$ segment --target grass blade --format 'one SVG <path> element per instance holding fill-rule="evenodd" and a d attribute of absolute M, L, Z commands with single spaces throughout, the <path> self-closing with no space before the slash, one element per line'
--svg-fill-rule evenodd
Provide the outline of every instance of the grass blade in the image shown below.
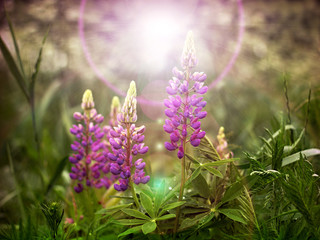
<path fill-rule="evenodd" d="M 50 191 L 59 177 L 60 177 L 65 167 L 68 162 L 68 158 L 67 156 L 63 158 L 59 163 L 56 169 L 54 174 L 51 178 L 48 185 L 46 190 L 46 194 L 44 195 L 47 195 Z"/>
<path fill-rule="evenodd" d="M 30 99 L 30 97 L 27 90 L 27 86 L 24 79 L 19 70 L 11 54 L 2 38 L 0 37 L 0 48 L 4 58 L 9 68 L 11 73 L 14 77 L 17 82 L 23 93 L 27 99 L 28 103 Z"/>
<path fill-rule="evenodd" d="M 13 41 L 16 53 L 20 67 L 22 74 L 23 78 L 26 79 L 25 76 L 24 68 L 23 67 L 22 60 L 21 58 L 19 49 L 14 32 L 13 26 L 11 21 L 7 12 L 5 10 L 6 17 L 9 27 L 12 39 L 13 39 Z"/>

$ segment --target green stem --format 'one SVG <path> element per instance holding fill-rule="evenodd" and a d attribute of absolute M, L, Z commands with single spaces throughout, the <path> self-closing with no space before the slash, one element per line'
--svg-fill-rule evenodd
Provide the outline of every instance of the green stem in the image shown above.
<path fill-rule="evenodd" d="M 134 186 L 132 181 L 130 181 L 130 184 L 129 182 L 131 190 L 133 198 L 137 208 L 138 208 L 139 210 L 140 206 L 137 196 L 135 192 Z"/>
<path fill-rule="evenodd" d="M 32 122 L 34 133 L 34 137 L 36 145 L 37 155 L 38 153 L 38 160 L 40 157 L 40 143 L 38 135 L 36 122 L 35 109 L 34 100 L 32 95 L 31 98 L 30 103 L 32 118 Z"/>
<path fill-rule="evenodd" d="M 183 197 L 184 188 L 185 182 L 185 153 L 184 155 L 181 162 L 181 179 L 180 188 L 179 197 L 178 201 L 182 201 Z M 181 206 L 179 206 L 176 211 L 176 217 L 175 222 L 174 233 L 176 233 L 178 229 L 179 224 L 179 220 L 181 211 Z M 183 142 L 183 148 L 186 153 L 185 145 L 186 147 L 186 139 L 184 139 Z"/>
<path fill-rule="evenodd" d="M 127 166 L 130 166 L 131 147 L 131 135 L 130 128 L 131 130 L 131 125 L 130 123 L 126 123 L 127 133 L 127 144 L 126 148 L 127 152 L 127 156 L 126 160 Z M 129 180 L 129 184 L 131 189 L 132 195 L 135 202 L 137 208 L 139 209 L 140 207 L 139 201 L 138 201 L 133 184 L 131 177 Z"/>

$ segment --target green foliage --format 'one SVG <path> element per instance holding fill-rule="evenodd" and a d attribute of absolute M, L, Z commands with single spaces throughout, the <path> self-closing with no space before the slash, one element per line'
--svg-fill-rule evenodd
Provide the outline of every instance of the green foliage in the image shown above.
<path fill-rule="evenodd" d="M 41 203 L 41 209 L 46 219 L 47 223 L 48 226 L 51 231 L 51 235 L 53 239 L 56 239 L 58 228 L 62 220 L 64 214 L 64 210 L 62 208 L 61 204 L 56 202 L 51 202 L 53 203 Z"/>

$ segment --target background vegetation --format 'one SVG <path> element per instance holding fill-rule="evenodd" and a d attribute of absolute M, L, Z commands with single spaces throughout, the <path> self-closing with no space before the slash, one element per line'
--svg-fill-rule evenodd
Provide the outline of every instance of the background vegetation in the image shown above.
<path fill-rule="evenodd" d="M 320 166 L 317 162 L 320 158 L 314 157 L 312 161 L 313 168 L 303 161 L 295 163 L 294 167 L 283 169 L 273 162 L 290 154 L 279 152 L 279 145 L 291 146 L 299 140 L 291 153 L 310 148 L 320 148 L 320 79 L 319 1 L 249 1 L 243 2 L 245 13 L 245 33 L 240 54 L 230 73 L 206 95 L 208 116 L 202 123 L 213 142 L 220 126 L 225 127 L 230 148 L 243 164 L 250 164 L 245 173 L 264 177 L 265 182 L 253 187 L 255 211 L 259 213 L 258 220 L 253 222 L 252 229 L 260 229 L 259 236 L 273 235 L 283 239 L 297 226 L 310 226 L 302 230 L 297 236 L 319 231 L 316 226 L 320 219 L 311 213 L 318 210 L 318 194 L 319 180 L 315 181 L 305 171 L 319 174 Z M 7 45 L 16 62 L 21 58 L 29 99 L 24 95 L 10 71 L 3 55 L 0 56 L 1 97 L 0 106 L 0 175 L 0 224 L 17 223 L 22 219 L 32 218 L 40 223 L 42 218 L 40 203 L 46 200 L 61 202 L 65 209 L 65 216 L 71 216 L 74 211 L 67 207 L 72 205 L 70 181 L 68 174 L 70 166 L 67 160 L 72 139 L 69 129 L 73 122 L 72 117 L 73 112 L 80 109 L 81 94 L 88 88 L 92 89 L 98 111 L 108 117 L 111 100 L 115 93 L 99 80 L 88 64 L 82 49 L 78 31 L 79 1 L 5 1 L 1 3 L 0 22 L 1 37 Z M 179 35 L 180 43 L 169 55 L 169 59 L 162 67 L 148 66 L 148 60 L 139 60 L 130 43 L 134 38 L 125 31 L 131 18 L 121 18 L 132 7 L 141 5 L 141 1 L 88 1 L 85 12 L 85 26 L 86 40 L 94 61 L 107 79 L 124 91 L 132 79 L 136 80 L 139 93 L 147 97 L 153 94 L 152 87 L 164 86 L 157 97 L 160 101 L 173 66 L 178 65 L 185 34 Z M 194 25 L 195 41 L 199 43 L 199 70 L 207 72 L 209 83 L 220 74 L 233 53 L 238 26 L 237 6 L 233 1 L 191 1 L 175 1 L 174 6 L 198 6 L 193 13 L 198 21 Z M 164 150 L 163 143 L 167 138 L 162 129 L 164 115 L 158 114 L 163 110 L 159 107 L 153 113 L 148 106 L 140 105 L 138 111 L 139 123 L 146 125 L 146 143 L 150 149 L 148 157 L 149 166 L 154 171 L 172 177 L 176 171 L 174 155 Z M 258 137 L 271 138 L 265 128 L 271 129 L 272 134 L 286 125 L 294 125 L 294 131 L 282 131 L 279 138 L 271 140 L 269 147 Z M 20 51 L 20 56 L 16 55 L 7 19 L 5 15 L 4 4 L 12 24 Z M 298 220 L 283 219 L 278 221 L 277 215 L 297 209 L 299 215 L 288 215 Z M 38 72 L 34 70 L 42 44 L 41 65 Z M 299 200 L 311 199 L 302 210 Z M 37 142 L 35 136 L 32 112 L 33 107 L 36 126 Z M 270 163 L 278 173 L 266 172 Z M 263 219 L 274 219 L 275 219 L 259 227 Z M 267 205 L 275 207 L 271 216 Z M 150 1 L 145 7 L 160 3 Z M 29 212 L 34 212 L 39 216 L 30 216 Z M 44 35 L 48 37 L 43 46 Z M 287 220 L 286 228 L 281 227 Z M 304 127 L 303 137 L 299 138 Z M 163 6 L 172 2 L 165 1 Z M 279 206 L 273 202 L 282 202 Z M 298 195 L 300 199 L 292 199 Z M 305 169 L 302 174 L 299 169 Z M 222 223 L 217 220 L 217 226 Z"/>

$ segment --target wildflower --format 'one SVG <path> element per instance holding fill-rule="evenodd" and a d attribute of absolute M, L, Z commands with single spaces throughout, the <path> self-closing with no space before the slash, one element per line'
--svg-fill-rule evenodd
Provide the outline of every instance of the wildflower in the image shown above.
<path fill-rule="evenodd" d="M 110 170 L 107 164 L 107 153 L 104 149 L 102 139 L 105 135 L 99 125 L 104 121 L 104 117 L 100 114 L 99 115 L 94 107 L 94 103 L 92 93 L 90 90 L 86 90 L 83 96 L 82 103 L 81 105 L 84 112 L 83 114 L 79 112 L 75 112 L 73 116 L 78 123 L 77 125 L 73 125 L 70 132 L 78 139 L 71 144 L 71 149 L 75 152 L 68 158 L 73 165 L 71 169 L 70 178 L 79 182 L 73 189 L 78 193 L 82 192 L 84 188 L 84 182 L 87 187 L 93 186 L 99 188 L 103 187 L 109 188 L 111 181 L 106 175 Z"/>
<path fill-rule="evenodd" d="M 143 155 L 148 151 L 148 147 L 143 144 L 144 136 L 145 126 L 137 127 L 133 124 L 137 121 L 136 104 L 136 89 L 135 82 L 132 81 L 120 113 L 119 112 L 117 118 L 119 125 L 110 130 L 110 136 L 109 140 L 112 151 L 108 154 L 108 158 L 112 161 L 110 168 L 111 173 L 119 177 L 119 184 L 114 184 L 114 188 L 118 191 L 124 191 L 128 189 L 129 186 L 133 181 L 135 184 L 146 183 L 150 180 L 150 176 L 146 176 L 144 170 L 145 164 L 141 158 L 137 160 L 133 163 L 133 157 L 139 154 Z M 135 168 L 133 175 L 132 174 L 132 169 Z"/>
<path fill-rule="evenodd" d="M 179 159 L 183 158 L 185 153 L 185 144 L 189 142 L 192 146 L 197 147 L 200 143 L 200 139 L 205 136 L 205 132 L 201 130 L 201 124 L 200 120 L 206 117 L 207 112 L 202 110 L 206 105 L 206 101 L 204 101 L 202 95 L 207 92 L 208 87 L 203 85 L 207 77 L 205 73 L 201 72 L 192 72 L 191 70 L 196 66 L 198 61 L 196 57 L 192 32 L 189 31 L 185 44 L 181 59 L 182 71 L 175 67 L 172 71 L 174 76 L 169 82 L 169 86 L 166 88 L 169 98 L 164 100 L 164 104 L 167 108 L 164 114 L 169 118 L 166 119 L 163 127 L 166 132 L 170 134 L 170 142 L 165 142 L 165 146 L 167 150 L 172 151 L 178 149 L 177 155 Z"/>
<path fill-rule="evenodd" d="M 224 127 L 220 127 L 219 131 L 217 136 L 218 144 L 216 147 L 218 153 L 221 159 L 228 159 L 233 156 L 233 154 L 232 152 L 228 150 L 228 144 L 225 138 L 224 129 Z"/>

